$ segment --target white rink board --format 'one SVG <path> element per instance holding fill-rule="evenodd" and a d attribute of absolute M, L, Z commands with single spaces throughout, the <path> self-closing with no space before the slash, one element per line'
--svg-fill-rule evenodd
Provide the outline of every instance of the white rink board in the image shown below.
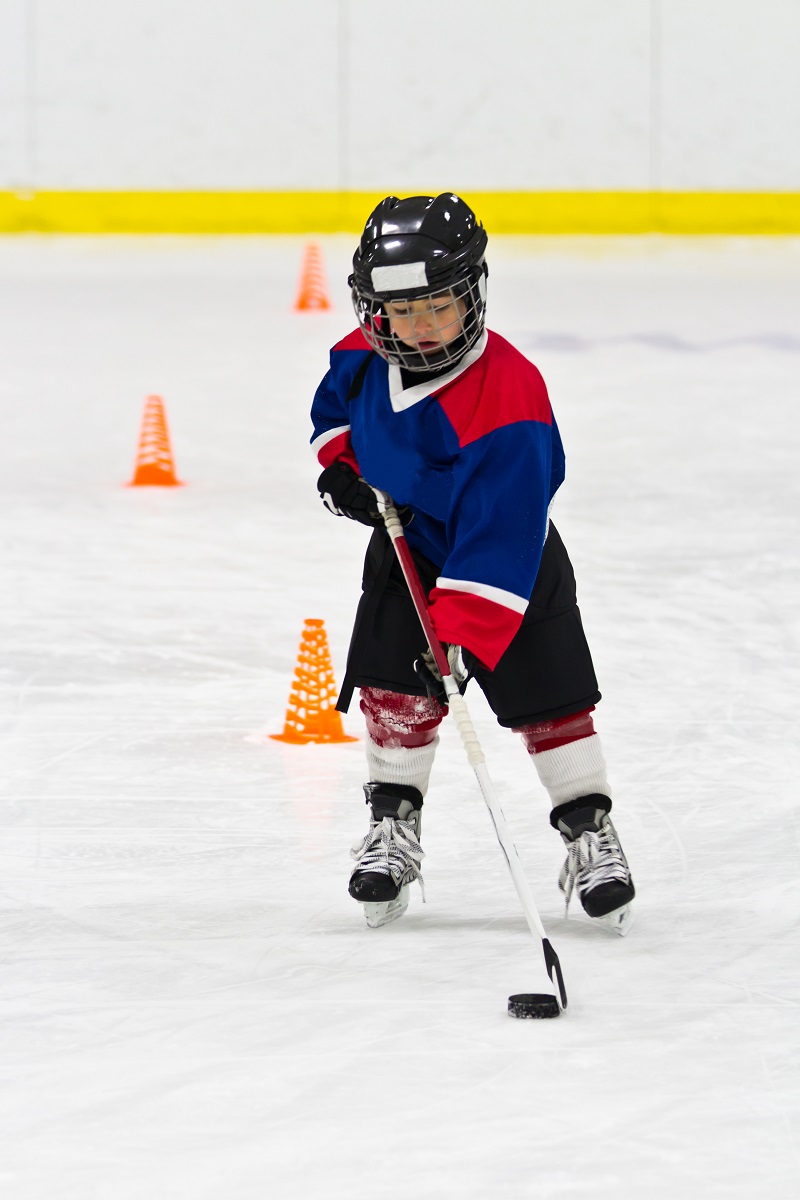
<path fill-rule="evenodd" d="M 350 846 L 364 831 L 362 743 L 296 748 L 265 739 L 281 728 L 304 617 L 323 617 L 341 681 L 366 532 L 325 512 L 317 500 L 306 410 L 332 344 L 352 326 L 345 285 L 352 239 L 322 240 L 336 307 L 331 314 L 292 313 L 302 240 L 0 240 L 0 401 L 5 430 L 0 477 L 3 560 L 0 819 L 0 1069 L 0 1191 L 12 1200 L 247 1200 L 259 1196 L 338 1200 L 384 1190 L 435 1198 L 744 1198 L 797 1191 L 798 1001 L 796 846 L 798 641 L 798 241 L 492 240 L 489 324 L 518 344 L 544 371 L 567 448 L 568 476 L 553 513 L 577 567 L 580 601 L 605 698 L 595 714 L 610 765 L 618 827 L 639 887 L 637 923 L 625 941 L 563 916 L 556 880 L 562 856 L 542 792 L 518 742 L 495 725 L 479 693 L 467 693 L 487 760 L 567 981 L 571 1007 L 557 1022 L 514 1022 L 505 1013 L 507 994 L 530 989 L 539 953 L 527 930 L 475 782 L 452 729 L 445 729 L 425 811 L 426 891 L 397 925 L 370 932 L 346 892 Z M 183 489 L 127 489 L 146 394 L 164 396 Z M 356 706 L 344 724 L 362 733 Z"/>
<path fill-rule="evenodd" d="M 0 7 L 0 192 L 55 190 L 367 191 L 434 194 L 438 191 L 800 191 L 800 93 L 796 81 L 800 42 L 800 7 L 795 0 L 509 0 L 405 0 L 401 9 L 361 0 L 311 0 L 289 5 L 270 0 L 35 0 L 5 0 Z"/>

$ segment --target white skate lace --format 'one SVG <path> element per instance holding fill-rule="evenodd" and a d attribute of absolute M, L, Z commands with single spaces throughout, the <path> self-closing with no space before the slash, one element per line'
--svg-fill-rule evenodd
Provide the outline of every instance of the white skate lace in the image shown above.
<path fill-rule="evenodd" d="M 424 900 L 424 885 L 419 865 L 424 855 L 420 843 L 409 822 L 387 816 L 379 822 L 374 823 L 365 837 L 352 848 L 351 855 L 358 864 L 357 870 L 374 872 L 389 875 L 401 886 L 415 879 L 419 881 Z"/>
<path fill-rule="evenodd" d="M 614 881 L 628 883 L 630 874 L 626 859 L 617 840 L 613 826 L 608 820 L 599 832 L 585 831 L 574 841 L 568 844 L 567 857 L 559 878 L 559 886 L 564 893 L 567 910 L 576 886 L 580 897 L 603 884 Z"/>

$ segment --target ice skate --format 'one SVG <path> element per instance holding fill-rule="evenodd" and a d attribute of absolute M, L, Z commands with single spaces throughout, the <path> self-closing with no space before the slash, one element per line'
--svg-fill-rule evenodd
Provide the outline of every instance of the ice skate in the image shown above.
<path fill-rule="evenodd" d="M 365 792 L 370 810 L 370 827 L 368 833 L 350 852 L 356 863 L 350 878 L 349 893 L 362 904 L 368 926 L 376 928 L 396 920 L 403 915 L 408 905 L 410 885 L 416 878 L 424 892 L 420 865 L 423 855 L 419 840 L 421 817 L 422 796 L 418 788 L 402 785 L 372 782 L 365 785 Z"/>
<path fill-rule="evenodd" d="M 567 857 L 559 878 L 559 886 L 564 894 L 567 908 L 575 889 L 587 915 L 622 936 L 629 930 L 632 920 L 631 902 L 636 894 L 628 864 L 609 814 L 611 802 L 607 796 L 594 794 L 566 802 L 554 808 L 551 814 L 551 825 L 560 832 L 567 847 Z"/>

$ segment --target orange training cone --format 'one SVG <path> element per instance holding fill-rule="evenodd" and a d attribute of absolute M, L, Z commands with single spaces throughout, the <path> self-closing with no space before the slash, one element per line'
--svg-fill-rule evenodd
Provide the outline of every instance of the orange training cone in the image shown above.
<path fill-rule="evenodd" d="M 321 247 L 315 243 L 308 243 L 305 248 L 301 269 L 298 293 L 294 308 L 298 311 L 309 310 L 326 310 L 332 307 L 327 291 Z"/>
<path fill-rule="evenodd" d="M 295 744 L 351 742 L 359 740 L 344 733 L 340 714 L 335 708 L 336 690 L 329 647 L 323 621 L 318 619 L 307 619 L 304 624 L 295 673 L 286 713 L 284 729 L 281 734 L 269 735 L 272 739 Z"/>
<path fill-rule="evenodd" d="M 142 421 L 137 458 L 133 478 L 128 486 L 182 486 L 176 477 L 163 402 L 160 396 L 151 395 L 147 397 Z"/>

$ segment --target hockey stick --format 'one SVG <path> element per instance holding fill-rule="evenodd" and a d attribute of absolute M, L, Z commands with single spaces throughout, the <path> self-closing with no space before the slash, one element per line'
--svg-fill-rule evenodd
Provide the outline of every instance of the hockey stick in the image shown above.
<path fill-rule="evenodd" d="M 567 1007 L 567 997 L 559 959 L 548 938 L 540 918 L 517 851 L 485 763 L 485 758 L 472 723 L 466 703 L 452 674 L 447 656 L 436 635 L 428 610 L 428 603 L 391 496 L 373 487 L 378 503 L 378 508 L 390 537 L 430 649 L 441 677 L 451 712 L 467 753 L 468 761 L 474 770 L 523 909 L 531 933 L 541 941 L 547 974 L 558 995 L 523 994 L 509 998 L 509 1010 L 514 1016 L 535 1017 L 556 1016 Z"/>

